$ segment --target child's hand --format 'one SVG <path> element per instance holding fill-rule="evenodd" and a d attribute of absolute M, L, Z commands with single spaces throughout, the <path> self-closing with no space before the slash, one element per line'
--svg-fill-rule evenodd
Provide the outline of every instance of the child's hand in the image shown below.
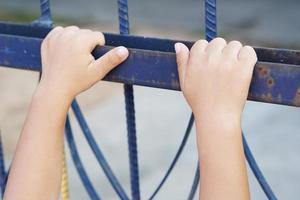
<path fill-rule="evenodd" d="M 240 42 L 234 41 L 227 44 L 225 40 L 221 38 L 216 38 L 209 43 L 205 40 L 200 40 L 195 43 L 190 51 L 188 49 L 185 45 L 178 43 L 174 46 L 177 53 L 177 62 L 181 88 L 186 99 L 194 112 L 195 116 L 204 120 L 215 116 L 228 118 L 232 116 L 239 121 L 247 98 L 250 83 L 254 67 L 257 60 L 256 54 L 253 48 L 249 46 L 242 46 Z"/>
<path fill-rule="evenodd" d="M 99 59 L 95 60 L 91 53 L 96 46 L 96 45 L 103 46 L 105 42 L 104 35 L 100 32 L 96 32 L 85 29 L 80 29 L 74 25 L 66 28 L 58 27 L 54 28 L 43 41 L 41 49 L 42 59 L 42 76 L 40 86 L 57 92 L 70 100 L 71 100 L 79 93 L 89 88 L 104 77 L 107 73 L 126 59 L 128 55 L 128 50 L 124 47 L 118 47 L 107 53 Z"/>

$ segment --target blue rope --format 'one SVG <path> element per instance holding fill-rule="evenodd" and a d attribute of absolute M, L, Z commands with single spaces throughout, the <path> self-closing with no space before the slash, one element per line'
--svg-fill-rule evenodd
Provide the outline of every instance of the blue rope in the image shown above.
<path fill-rule="evenodd" d="M 155 197 L 162 187 L 172 171 L 178 160 L 185 146 L 191 131 L 194 123 L 194 116 L 195 115 L 191 114 L 184 136 L 178 149 L 176 154 L 164 176 L 158 185 L 155 190 L 150 197 L 149 200 L 151 200 Z"/>
<path fill-rule="evenodd" d="M 65 130 L 65 134 L 70 151 L 72 159 L 74 163 L 75 167 L 84 186 L 91 200 L 99 200 L 101 199 L 98 195 L 93 186 L 87 174 L 79 156 L 76 145 L 74 139 L 72 131 L 70 121 L 68 116 L 66 120 Z"/>
<path fill-rule="evenodd" d="M 111 184 L 118 195 L 122 200 L 129 200 L 129 199 L 121 185 L 114 174 L 104 156 L 102 152 L 96 142 L 90 130 L 84 117 L 76 100 L 74 100 L 71 106 L 79 124 L 82 131 L 87 141 L 95 156 L 97 160 Z"/>
<path fill-rule="evenodd" d="M 2 139 L 2 135 L 0 131 L 0 180 L 1 192 L 2 198 L 5 190 L 6 182 L 7 174 L 5 170 L 5 166 L 4 155 L 3 150 Z"/>
<path fill-rule="evenodd" d="M 140 200 L 140 194 L 139 173 L 138 158 L 136 132 L 135 114 L 134 99 L 134 93 L 132 85 L 124 85 L 124 90 L 126 110 L 126 117 L 128 137 L 128 149 L 129 157 L 130 171 L 131 193 L 133 200 Z M 120 34 L 126 35 L 129 34 L 129 23 L 128 8 L 128 4 L 127 0 L 118 0 L 118 4 L 119 24 Z"/>
<path fill-rule="evenodd" d="M 259 167 L 258 166 L 256 161 L 253 155 L 243 134 L 243 143 L 245 156 L 248 162 L 250 167 L 254 174 L 261 187 L 268 198 L 270 200 L 277 200 L 277 198 L 273 192 L 271 188 L 264 177 Z"/>
<path fill-rule="evenodd" d="M 199 162 L 198 162 L 194 178 L 193 182 L 188 198 L 188 200 L 193 200 L 196 192 L 197 191 L 200 178 L 200 173 Z"/>

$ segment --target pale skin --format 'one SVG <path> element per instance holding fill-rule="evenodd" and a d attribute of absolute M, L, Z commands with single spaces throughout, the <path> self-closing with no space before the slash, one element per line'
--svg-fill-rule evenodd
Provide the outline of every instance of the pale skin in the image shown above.
<path fill-rule="evenodd" d="M 62 171 L 64 127 L 68 110 L 72 101 L 77 95 L 91 87 L 100 80 L 111 70 L 128 58 L 129 51 L 124 47 L 117 47 L 95 61 L 91 53 L 96 45 L 103 46 L 105 41 L 102 33 L 71 26 L 66 28 L 58 27 L 51 31 L 42 43 L 41 51 L 43 72 L 40 83 L 35 92 L 17 147 L 11 168 L 4 197 L 5 200 L 51 200 L 58 199 L 61 181 Z M 199 159 L 200 165 L 200 192 L 199 199 L 204 200 L 246 200 L 250 199 L 248 182 L 241 136 L 241 117 L 247 96 L 254 65 L 257 60 L 254 50 L 248 46 L 242 46 L 240 42 L 234 41 L 227 44 L 225 40 L 218 38 L 209 43 L 204 40 L 197 41 L 190 51 L 185 45 L 179 43 L 175 45 L 181 89 L 195 116 Z"/>

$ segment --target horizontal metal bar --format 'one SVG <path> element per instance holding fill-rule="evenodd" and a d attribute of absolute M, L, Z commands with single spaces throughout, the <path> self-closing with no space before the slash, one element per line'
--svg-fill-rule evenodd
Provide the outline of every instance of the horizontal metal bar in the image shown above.
<path fill-rule="evenodd" d="M 194 43 L 194 41 L 173 40 L 147 37 L 127 35 L 121 35 L 108 33 L 104 33 L 106 41 L 106 45 L 111 46 L 118 46 L 122 45 L 131 48 L 149 50 L 155 51 L 170 52 L 174 52 L 174 44 L 177 42 L 181 42 L 185 44 L 190 48 Z M 300 65 L 300 51 L 298 50 L 279 49 L 260 47 L 254 47 L 258 57 L 258 60 L 262 62 L 268 62 L 289 64 Z M 0 21 L 0 33 L 2 34 L 17 35 L 29 37 L 40 38 L 44 38 L 52 28 L 40 27 L 35 25 L 29 24 L 15 24 L 1 23 Z"/>
<path fill-rule="evenodd" d="M 130 54 L 127 60 L 105 77 L 105 80 L 109 81 L 152 87 L 175 90 L 180 90 L 176 61 L 176 54 L 169 52 L 164 52 L 136 49 L 129 49 Z M 248 99 L 251 100 L 293 106 L 300 106 L 300 66 L 288 64 L 284 64 L 263 62 L 258 62 L 256 65 L 249 93 Z M 6 35 L 0 34 L 0 66 L 4 66 L 13 68 L 40 71 L 41 67 L 40 47 L 42 40 L 41 38 L 34 38 L 19 36 Z M 94 48 L 93 55 L 97 58 L 101 56 L 112 48 L 108 46 Z"/>

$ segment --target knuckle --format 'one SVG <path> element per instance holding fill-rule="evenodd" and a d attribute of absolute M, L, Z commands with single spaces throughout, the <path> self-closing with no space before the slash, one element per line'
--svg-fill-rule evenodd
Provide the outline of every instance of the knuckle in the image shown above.
<path fill-rule="evenodd" d="M 65 34 L 70 33 L 74 33 L 78 31 L 80 29 L 76 26 L 69 26 L 65 28 L 63 32 Z"/>
<path fill-rule="evenodd" d="M 105 43 L 105 38 L 103 33 L 101 32 L 94 32 L 98 35 L 100 41 L 104 46 Z"/>
<path fill-rule="evenodd" d="M 93 41 L 101 46 L 105 45 L 105 39 L 103 33 L 100 32 L 96 32 L 92 31 L 92 38 L 91 38 Z"/>
<path fill-rule="evenodd" d="M 211 42 L 219 44 L 222 44 L 227 43 L 225 39 L 220 37 L 216 37 L 218 38 L 213 39 Z"/>
<path fill-rule="evenodd" d="M 208 42 L 205 40 L 199 40 L 197 41 L 196 41 L 190 50 L 190 55 L 192 55 L 190 56 L 195 55 L 195 56 L 204 53 L 205 50 L 207 46 Z"/>
<path fill-rule="evenodd" d="M 199 47 L 201 47 L 205 45 L 205 47 L 208 43 L 206 40 L 202 39 L 201 40 L 197 40 L 194 44 L 192 50 L 196 48 L 197 49 Z"/>
<path fill-rule="evenodd" d="M 62 30 L 64 28 L 61 26 L 57 26 L 53 29 L 52 30 L 51 32 L 54 32 Z"/>
<path fill-rule="evenodd" d="M 247 45 L 242 48 L 247 52 L 251 53 L 254 52 L 254 49 L 251 47 Z"/>
<path fill-rule="evenodd" d="M 79 27 L 77 26 L 71 25 L 73 26 L 69 26 L 65 28 L 69 30 L 71 29 L 75 30 L 79 30 Z"/>
<path fill-rule="evenodd" d="M 229 44 L 233 46 L 239 47 L 243 47 L 242 46 L 241 42 L 237 41 L 238 40 L 234 40 L 229 43 Z"/>
<path fill-rule="evenodd" d="M 119 64 L 121 61 L 121 57 L 116 54 L 117 53 L 111 52 L 108 54 L 108 62 L 109 64 L 114 66 Z"/>
<path fill-rule="evenodd" d="M 61 26 L 57 26 L 53 29 L 60 30 L 65 29 Z"/>
<path fill-rule="evenodd" d="M 199 40 L 197 40 L 195 44 L 196 45 L 201 45 L 206 44 L 209 42 L 207 40 L 201 39 Z"/>
<path fill-rule="evenodd" d="M 60 35 L 60 32 L 64 29 L 60 26 L 59 26 L 57 27 L 56 27 L 49 32 L 46 38 L 47 40 L 57 36 L 59 33 Z"/>
<path fill-rule="evenodd" d="M 81 32 L 87 33 L 91 33 L 93 32 L 89 29 L 80 29 Z"/>
<path fill-rule="evenodd" d="M 255 51 L 253 47 L 247 45 L 243 47 L 252 55 L 257 58 L 256 52 Z"/>
<path fill-rule="evenodd" d="M 254 51 L 253 47 L 249 46 L 244 46 L 241 51 L 241 52 L 245 58 L 247 58 L 252 61 L 255 62 L 257 61 L 257 56 L 255 50 Z"/>

